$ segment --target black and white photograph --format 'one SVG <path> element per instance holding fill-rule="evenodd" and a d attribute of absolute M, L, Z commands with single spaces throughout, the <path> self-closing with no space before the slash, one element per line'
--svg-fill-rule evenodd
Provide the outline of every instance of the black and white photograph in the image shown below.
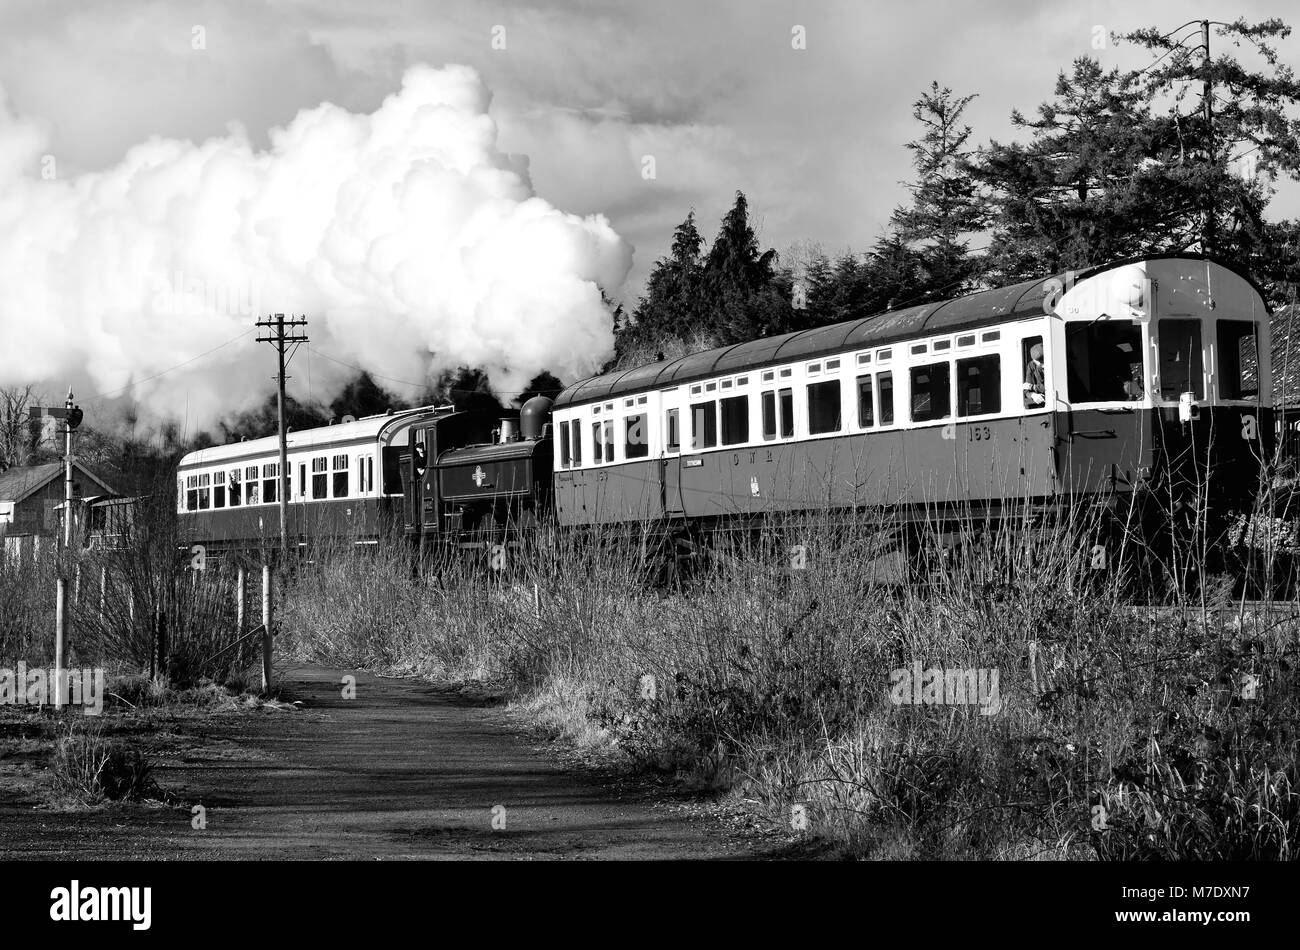
<path fill-rule="evenodd" d="M 717 902 L 742 919 L 758 894 L 827 902 L 832 884 L 886 909 L 926 891 L 953 916 L 1014 900 L 1020 925 L 1234 941 L 1280 923 L 1300 846 L 1300 41 L 1300 9 L 1285 0 L 891 2 L 836 0 L 0 0 L 0 875 L 4 917 L 53 933 L 191 934 L 198 919 L 232 932 L 260 912 L 273 933 L 339 935 L 330 907 L 383 900 L 455 914 L 454 890 L 543 894 L 550 913 L 608 892 L 629 906 L 671 887 L 661 923 L 728 878 L 744 897 Z M 198 917 L 193 902 L 220 881 L 229 892 Z"/>

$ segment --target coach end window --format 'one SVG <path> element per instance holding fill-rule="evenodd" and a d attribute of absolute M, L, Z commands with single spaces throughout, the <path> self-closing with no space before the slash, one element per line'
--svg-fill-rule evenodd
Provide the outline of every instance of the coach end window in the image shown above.
<path fill-rule="evenodd" d="M 559 443 L 560 465 L 563 468 L 568 468 L 571 462 L 570 443 L 570 429 L 567 422 L 563 422 L 559 424 Z"/>
<path fill-rule="evenodd" d="M 1193 392 L 1198 400 L 1204 398 L 1204 380 L 1201 333 L 1201 325 L 1199 319 L 1161 319 L 1159 323 L 1159 377 L 1161 396 L 1168 400 L 1178 400 L 1183 392 Z"/>
<path fill-rule="evenodd" d="M 1067 347 L 1066 358 L 1067 388 L 1070 402 L 1129 401 L 1141 398 L 1144 392 L 1143 377 L 1142 334 L 1139 326 L 1129 321 L 1095 321 L 1087 324 L 1066 324 Z"/>
<path fill-rule="evenodd" d="M 911 419 L 915 422 L 924 422 L 948 418 L 951 414 L 951 399 L 950 368 L 948 363 L 944 362 L 915 367 L 911 371 Z"/>
<path fill-rule="evenodd" d="M 958 398 L 958 415 L 962 417 L 996 413 L 1000 411 L 1001 382 L 1000 375 L 1000 358 L 996 355 L 957 360 Z"/>
<path fill-rule="evenodd" d="M 1238 320 L 1218 320 L 1217 325 L 1217 337 L 1216 376 L 1220 399 L 1255 399 L 1259 393 L 1259 372 L 1256 327 L 1253 322 Z"/>

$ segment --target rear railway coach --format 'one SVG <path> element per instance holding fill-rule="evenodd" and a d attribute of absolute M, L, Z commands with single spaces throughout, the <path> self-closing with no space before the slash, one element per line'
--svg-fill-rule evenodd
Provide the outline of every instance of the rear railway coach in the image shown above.
<path fill-rule="evenodd" d="M 1268 308 L 1253 281 L 1228 266 L 1197 256 L 1167 256 L 1109 265 L 709 351 L 591 378 L 569 387 L 555 399 L 555 508 L 561 525 L 587 525 L 652 520 L 707 521 L 781 511 L 888 506 L 918 518 L 949 510 L 994 510 L 1010 504 L 1125 503 L 1157 485 L 1175 495 L 1209 483 L 1210 505 L 1221 511 L 1250 504 L 1272 438 Z"/>

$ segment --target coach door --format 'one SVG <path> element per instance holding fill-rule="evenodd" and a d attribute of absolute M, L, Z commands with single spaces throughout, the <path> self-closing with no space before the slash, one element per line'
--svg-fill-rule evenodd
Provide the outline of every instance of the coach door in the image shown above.
<path fill-rule="evenodd" d="M 671 391 L 665 395 L 661 405 L 662 445 L 659 462 L 659 479 L 662 492 L 662 508 L 665 517 L 671 519 L 682 518 L 684 514 L 681 483 L 681 458 L 680 454 L 683 410 L 678 404 L 679 391 Z"/>

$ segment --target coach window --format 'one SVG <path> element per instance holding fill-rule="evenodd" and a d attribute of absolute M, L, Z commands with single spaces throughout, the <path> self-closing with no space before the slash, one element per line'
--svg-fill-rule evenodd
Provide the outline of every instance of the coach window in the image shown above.
<path fill-rule="evenodd" d="M 245 467 L 245 483 L 246 503 L 250 505 L 256 505 L 260 503 L 260 483 L 258 480 L 258 467 L 255 465 Z"/>
<path fill-rule="evenodd" d="M 232 468 L 228 474 L 228 505 L 232 507 L 240 506 L 241 502 L 241 470 L 238 468 Z"/>
<path fill-rule="evenodd" d="M 914 367 L 911 371 L 911 419 L 915 422 L 922 422 L 948 418 L 951 414 L 950 365 L 946 362 Z"/>
<path fill-rule="evenodd" d="M 1140 326 L 1128 321 L 1095 321 L 1085 324 L 1067 324 L 1067 388 L 1070 402 L 1125 401 L 1142 398 L 1143 393 L 1143 372 L 1142 336 Z"/>
<path fill-rule="evenodd" d="M 568 423 L 571 431 L 572 465 L 575 467 L 581 467 L 583 461 L 582 440 L 582 429 L 580 420 L 575 419 Z"/>
<path fill-rule="evenodd" d="M 222 508 L 226 507 L 226 491 L 225 480 L 226 474 L 224 470 L 213 473 L 213 508 Z"/>
<path fill-rule="evenodd" d="M 722 444 L 727 445 L 743 444 L 749 440 L 748 429 L 749 420 L 748 401 L 747 395 L 721 399 L 722 433 Z"/>
<path fill-rule="evenodd" d="M 691 448 L 696 449 L 703 449 L 715 447 L 717 443 L 717 413 L 715 400 L 701 403 L 692 404 L 692 435 Z"/>
<path fill-rule="evenodd" d="M 604 462 L 611 463 L 615 461 L 615 443 L 614 420 L 608 418 L 603 424 L 604 428 L 603 432 L 604 436 Z"/>
<path fill-rule="evenodd" d="M 191 511 L 198 510 L 198 476 L 194 475 L 189 475 L 186 480 L 186 496 L 185 509 Z"/>
<path fill-rule="evenodd" d="M 262 465 L 262 497 L 263 503 L 274 503 L 277 499 L 277 488 L 276 484 L 279 467 L 279 463 L 270 463 Z"/>
<path fill-rule="evenodd" d="M 210 508 L 210 475 L 205 473 L 198 476 L 198 507 L 201 511 Z"/>
<path fill-rule="evenodd" d="M 882 372 L 878 374 L 879 396 L 879 407 L 880 425 L 885 426 L 892 425 L 894 421 L 894 406 L 892 372 Z"/>
<path fill-rule="evenodd" d="M 358 477 L 359 481 L 358 490 L 359 495 L 366 495 L 373 491 L 374 486 L 373 455 L 365 455 L 358 458 Z"/>
<path fill-rule="evenodd" d="M 1237 320 L 1218 320 L 1217 325 L 1217 375 L 1220 399 L 1252 399 L 1257 397 L 1259 392 L 1258 357 L 1256 327 L 1253 322 Z"/>
<path fill-rule="evenodd" d="M 811 384 L 807 387 L 808 405 L 808 422 L 810 435 L 839 431 L 841 424 L 841 400 L 839 379 Z"/>
<path fill-rule="evenodd" d="M 1000 411 L 1001 382 L 1000 377 L 1000 358 L 996 355 L 957 360 L 958 400 L 958 415 L 962 417 L 996 413 Z"/>
<path fill-rule="evenodd" d="M 343 498 L 349 496 L 349 474 L 348 455 L 334 455 L 333 460 L 333 498 Z"/>
<path fill-rule="evenodd" d="M 328 457 L 321 457 L 315 457 L 311 460 L 312 474 L 311 485 L 313 499 L 324 499 L 328 497 Z"/>
<path fill-rule="evenodd" d="M 647 426 L 647 414 L 643 413 L 625 417 L 625 446 L 624 457 L 627 459 L 648 457 L 649 453 Z"/>
<path fill-rule="evenodd" d="M 560 467 L 567 468 L 571 465 L 570 442 L 570 429 L 567 421 L 559 423 L 559 433 Z"/>
<path fill-rule="evenodd" d="M 600 421 L 595 421 L 591 425 L 593 444 L 593 464 L 598 465 L 602 463 L 603 459 L 603 444 L 602 427 Z"/>
<path fill-rule="evenodd" d="M 787 388 L 778 391 L 778 403 L 779 433 L 781 438 L 793 438 L 794 432 L 793 389 Z"/>
<path fill-rule="evenodd" d="M 857 377 L 858 400 L 858 424 L 860 428 L 869 428 L 875 426 L 875 420 L 873 390 L 873 380 L 871 375 L 865 375 Z"/>
<path fill-rule="evenodd" d="M 776 393 L 773 389 L 761 393 L 762 437 L 764 441 L 770 441 L 775 439 L 777 435 L 777 418 Z"/>
<path fill-rule="evenodd" d="M 1159 324 L 1160 381 L 1162 398 L 1176 400 L 1185 392 L 1193 392 L 1198 400 L 1204 397 L 1204 382 L 1201 334 L 1201 322 L 1197 319 L 1162 319 Z"/>
<path fill-rule="evenodd" d="M 665 415 L 665 434 L 666 452 L 674 454 L 680 452 L 680 419 L 679 410 L 675 408 L 667 411 Z"/>
<path fill-rule="evenodd" d="M 1042 336 L 1028 337 L 1022 343 L 1022 361 L 1023 373 L 1022 386 L 1025 408 L 1030 409 L 1040 408 L 1046 405 L 1045 376 L 1045 352 Z"/>
<path fill-rule="evenodd" d="M 308 496 L 308 487 L 307 464 L 304 462 L 298 465 L 299 480 L 298 489 L 298 499 L 305 500 Z"/>

